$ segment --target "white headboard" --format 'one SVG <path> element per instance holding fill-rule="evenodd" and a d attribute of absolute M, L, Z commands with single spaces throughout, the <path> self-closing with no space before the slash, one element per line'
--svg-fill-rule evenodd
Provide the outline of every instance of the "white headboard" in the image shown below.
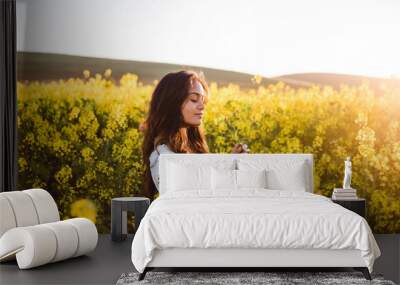
<path fill-rule="evenodd" d="M 309 170 L 307 175 L 308 187 L 307 192 L 314 193 L 314 181 L 313 177 L 314 169 L 313 154 L 221 154 L 207 153 L 205 154 L 160 154 L 159 168 L 160 181 L 159 190 L 160 194 L 165 194 L 167 174 L 166 168 L 168 161 L 172 161 L 192 165 L 204 165 L 206 164 L 217 165 L 221 163 L 225 164 L 230 163 L 236 167 L 236 163 L 237 159 L 248 161 L 260 160 L 275 161 L 279 160 L 290 161 L 304 161 L 308 167 Z"/>

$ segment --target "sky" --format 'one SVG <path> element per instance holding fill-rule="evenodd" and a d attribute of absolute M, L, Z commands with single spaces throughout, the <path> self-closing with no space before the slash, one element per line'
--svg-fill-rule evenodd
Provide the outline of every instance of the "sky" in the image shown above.
<path fill-rule="evenodd" d="M 44 52 L 106 58 L 168 63 L 199 66 L 257 74 L 269 77 L 297 73 L 320 72 L 400 78 L 400 1 L 396 0 L 250 0 L 198 0 L 17 0 L 17 51 Z"/>

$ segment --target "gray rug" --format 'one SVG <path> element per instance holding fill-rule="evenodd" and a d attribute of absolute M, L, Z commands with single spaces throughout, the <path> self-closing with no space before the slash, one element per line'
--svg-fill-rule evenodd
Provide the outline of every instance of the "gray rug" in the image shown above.
<path fill-rule="evenodd" d="M 146 274 L 145 280 L 138 281 L 139 273 L 132 273 L 122 274 L 116 285 L 151 284 L 155 284 L 159 285 L 168 284 L 176 285 L 191 284 L 221 284 L 225 285 L 238 284 L 281 284 L 285 285 L 300 284 L 327 284 L 331 285 L 336 284 L 340 285 L 351 284 L 363 284 L 396 285 L 392 281 L 384 280 L 382 275 L 371 274 L 373 280 L 369 281 L 365 279 L 361 272 L 159 272 L 151 271 Z"/>

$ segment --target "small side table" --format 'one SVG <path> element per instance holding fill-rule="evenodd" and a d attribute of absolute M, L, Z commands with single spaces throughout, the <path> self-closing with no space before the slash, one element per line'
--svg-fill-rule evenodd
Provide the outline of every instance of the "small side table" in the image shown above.
<path fill-rule="evenodd" d="M 333 202 L 338 204 L 347 209 L 352 211 L 356 213 L 364 218 L 366 217 L 366 200 L 363 198 L 354 198 L 356 199 L 346 200 L 340 200 L 332 199 Z"/>
<path fill-rule="evenodd" d="M 127 211 L 133 211 L 135 216 L 135 227 L 137 231 L 137 229 L 148 208 L 150 204 L 150 199 L 143 197 L 121 197 L 117 198 L 113 198 L 111 202 L 111 233 L 112 241 L 122 241 L 126 239 L 128 233 L 127 230 Z"/>

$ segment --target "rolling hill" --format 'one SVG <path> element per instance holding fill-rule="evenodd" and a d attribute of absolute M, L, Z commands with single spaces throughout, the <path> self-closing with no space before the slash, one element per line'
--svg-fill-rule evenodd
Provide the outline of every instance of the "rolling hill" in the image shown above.
<path fill-rule="evenodd" d="M 93 76 L 96 73 L 103 74 L 106 69 L 110 68 L 112 71 L 112 77 L 117 80 L 125 73 L 134 73 L 138 75 L 141 82 L 146 83 L 151 83 L 155 80 L 160 80 L 166 73 L 186 69 L 190 69 L 196 71 L 203 71 L 208 82 L 217 82 L 221 87 L 231 83 L 239 84 L 243 89 L 254 88 L 256 85 L 252 82 L 253 74 L 249 74 L 231 71 L 221 70 L 196 66 L 160 63 L 135 61 L 98 58 L 46 53 L 18 52 L 17 57 L 17 79 L 20 81 L 47 81 L 70 78 L 82 77 L 83 70 L 89 70 Z M 400 79 L 385 79 L 370 77 L 350 75 L 326 73 L 303 73 L 301 74 L 293 74 L 269 78 L 263 77 L 261 84 L 266 85 L 273 84 L 281 81 L 295 88 L 308 87 L 314 85 L 329 85 L 335 88 L 339 88 L 343 84 L 354 86 L 367 82 L 378 95 L 382 88 L 383 84 L 394 86 L 400 88 Z"/>

